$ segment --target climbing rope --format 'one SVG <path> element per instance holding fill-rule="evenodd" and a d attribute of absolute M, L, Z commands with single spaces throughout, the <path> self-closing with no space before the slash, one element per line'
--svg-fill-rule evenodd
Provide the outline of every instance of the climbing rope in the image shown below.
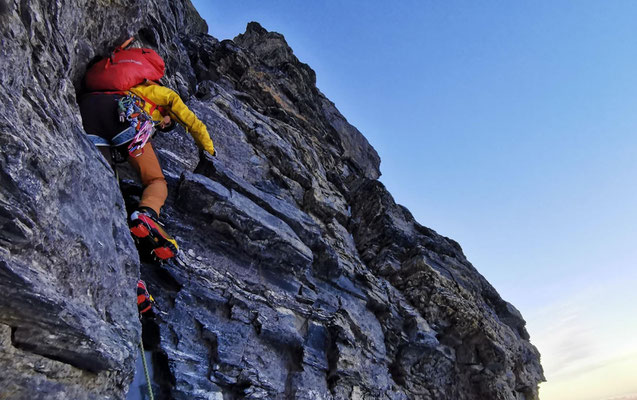
<path fill-rule="evenodd" d="M 140 337 L 140 344 L 139 342 L 143 364 L 145 375 L 146 380 L 148 387 L 148 391 L 150 400 L 154 400 L 154 399 L 151 382 L 148 368 L 145 356 L 144 348 L 143 343 L 143 341 Z"/>

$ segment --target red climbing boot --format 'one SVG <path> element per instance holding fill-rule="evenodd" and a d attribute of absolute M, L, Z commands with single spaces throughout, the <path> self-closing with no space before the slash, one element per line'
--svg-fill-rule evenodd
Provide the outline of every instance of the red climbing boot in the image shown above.
<path fill-rule="evenodd" d="M 178 252 L 178 246 L 176 240 L 169 235 L 158 221 L 157 215 L 154 210 L 147 207 L 142 207 L 131 214 L 130 221 L 130 230 L 136 242 L 145 244 L 152 248 L 152 254 L 160 261 L 165 261 L 174 257 Z"/>
<path fill-rule="evenodd" d="M 149 293 L 143 280 L 138 280 L 137 287 L 137 304 L 139 313 L 142 314 L 146 313 L 151 310 L 154 302 L 153 297 Z"/>

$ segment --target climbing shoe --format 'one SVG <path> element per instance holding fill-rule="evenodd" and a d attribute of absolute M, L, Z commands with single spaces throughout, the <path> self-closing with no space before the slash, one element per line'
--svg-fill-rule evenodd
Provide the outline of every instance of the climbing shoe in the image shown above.
<path fill-rule="evenodd" d="M 155 257 L 160 261 L 165 261 L 174 257 L 178 252 L 178 246 L 176 240 L 169 235 L 158 221 L 157 215 L 154 210 L 146 207 L 142 207 L 131 214 L 130 221 L 130 230 L 135 240 L 139 244 L 144 244 L 152 248 L 151 253 Z"/>
<path fill-rule="evenodd" d="M 140 314 L 144 314 L 151 311 L 154 300 L 152 296 L 149 293 L 143 280 L 138 280 L 137 287 L 137 302 L 138 310 Z"/>

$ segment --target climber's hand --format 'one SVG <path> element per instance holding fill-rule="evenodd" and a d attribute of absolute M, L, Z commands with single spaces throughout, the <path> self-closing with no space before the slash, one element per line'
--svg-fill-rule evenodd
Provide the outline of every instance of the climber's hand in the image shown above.
<path fill-rule="evenodd" d="M 164 116 L 164 117 L 160 123 L 159 125 L 162 130 L 171 124 L 171 120 L 170 116 Z"/>

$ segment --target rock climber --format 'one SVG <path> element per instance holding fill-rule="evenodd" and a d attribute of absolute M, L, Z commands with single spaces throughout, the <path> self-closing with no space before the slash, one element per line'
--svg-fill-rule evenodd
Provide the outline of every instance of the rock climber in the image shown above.
<path fill-rule="evenodd" d="M 186 105 L 176 92 L 151 80 L 146 80 L 142 83 L 134 86 L 125 92 L 92 92 L 84 95 L 78 100 L 84 128 L 89 137 L 102 153 L 109 163 L 127 160 L 139 174 L 144 190 L 138 207 L 131 215 L 129 221 L 130 231 L 136 240 L 153 248 L 153 254 L 161 261 L 174 257 L 178 251 L 178 245 L 175 239 L 164 230 L 158 220 L 161 210 L 167 197 L 167 184 L 150 140 L 151 133 L 137 144 L 139 137 L 131 122 L 131 118 L 139 125 L 143 116 L 152 123 L 154 129 L 169 130 L 173 128 L 176 122 L 184 126 L 201 149 L 215 156 L 215 148 L 206 127 Z M 135 148 L 131 149 L 133 143 Z"/>

